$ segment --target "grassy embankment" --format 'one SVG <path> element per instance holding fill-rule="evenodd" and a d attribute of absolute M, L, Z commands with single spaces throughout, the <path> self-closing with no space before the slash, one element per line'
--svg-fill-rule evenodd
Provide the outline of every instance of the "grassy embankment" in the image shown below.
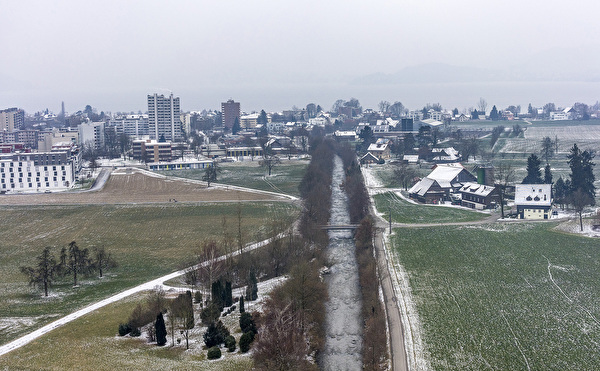
<path fill-rule="evenodd" d="M 268 191 L 284 193 L 290 195 L 299 196 L 298 186 L 308 164 L 308 160 L 295 160 L 291 161 L 283 160 L 283 162 L 273 168 L 271 176 L 266 176 L 266 169 L 259 165 L 260 158 L 256 157 L 254 161 L 249 161 L 234 163 L 223 163 L 219 164 L 221 171 L 218 175 L 218 183 L 233 185 Z M 197 170 L 175 170 L 158 172 L 164 175 L 181 177 L 191 179 L 201 180 L 205 172 L 202 168 Z"/>
<path fill-rule="evenodd" d="M 555 224 L 525 223 L 474 226 L 403 229 L 393 237 L 393 250 L 396 261 L 403 265 L 409 276 L 412 293 L 424 331 L 423 337 L 432 369 L 438 370 L 493 369 L 600 369 L 600 360 L 597 356 L 597 345 L 600 341 L 600 269 L 600 241 L 557 232 L 550 228 Z"/>
<path fill-rule="evenodd" d="M 383 213 L 383 218 L 387 221 L 389 217 L 389 211 L 391 207 L 392 221 L 397 223 L 418 224 L 437 223 L 460 222 L 476 221 L 485 219 L 489 214 L 482 213 L 454 207 L 449 207 L 429 205 L 417 205 L 406 201 L 391 192 L 374 195 L 375 205 L 378 211 Z"/>
<path fill-rule="evenodd" d="M 165 369 L 190 370 L 195 369 L 210 370 L 249 370 L 253 365 L 250 357 L 240 357 L 224 352 L 224 358 L 217 361 L 205 361 L 205 353 L 197 343 L 187 352 L 185 346 L 161 347 L 147 343 L 145 338 L 117 337 L 116 332 L 119 323 L 125 321 L 137 303 L 145 298 L 140 294 L 107 306 L 53 331 L 41 338 L 24 347 L 0 357 L 0 369 L 68 369 L 91 370 L 140 369 Z M 233 315 L 224 319 L 234 321 Z M 238 339 L 241 334 L 234 334 Z"/>
<path fill-rule="evenodd" d="M 237 236 L 237 203 L 195 206 L 179 204 L 149 206 L 67 206 L 45 207 L 2 207 L 3 218 L 0 222 L 0 290 L 2 299 L 0 303 L 0 344 L 5 343 L 58 317 L 125 289 L 179 269 L 185 261 L 189 261 L 203 241 L 209 238 L 221 239 L 225 229 L 230 236 Z M 66 277 L 57 281 L 51 289 L 49 298 L 44 298 L 39 290 L 28 287 L 26 277 L 20 273 L 19 266 L 35 264 L 36 258 L 45 246 L 53 247 L 52 251 L 57 258 L 61 249 L 74 239 L 82 249 L 102 245 L 114 255 L 119 264 L 118 268 L 110 270 L 102 280 L 94 277 L 81 279 L 78 288 L 72 288 L 72 278 Z M 248 242 L 262 239 L 268 233 L 265 229 L 274 208 L 293 208 L 293 206 L 270 203 L 242 203 L 242 227 L 244 239 Z"/>

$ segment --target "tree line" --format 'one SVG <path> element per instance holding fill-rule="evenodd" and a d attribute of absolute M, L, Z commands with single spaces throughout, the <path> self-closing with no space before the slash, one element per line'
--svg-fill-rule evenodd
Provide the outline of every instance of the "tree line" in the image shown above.
<path fill-rule="evenodd" d="M 117 263 L 110 252 L 103 247 L 94 247 L 91 251 L 87 248 L 81 249 L 74 240 L 68 246 L 62 248 L 58 259 L 51 253 L 51 247 L 45 247 L 40 254 L 36 258 L 37 263 L 33 266 L 21 266 L 20 271 L 29 278 L 29 284 L 37 287 L 43 290 L 44 296 L 48 296 L 49 289 L 56 280 L 60 277 L 71 276 L 73 279 L 73 286 L 78 286 L 78 276 L 88 276 L 95 272 L 97 272 L 101 278 L 106 270 L 116 267 Z"/>

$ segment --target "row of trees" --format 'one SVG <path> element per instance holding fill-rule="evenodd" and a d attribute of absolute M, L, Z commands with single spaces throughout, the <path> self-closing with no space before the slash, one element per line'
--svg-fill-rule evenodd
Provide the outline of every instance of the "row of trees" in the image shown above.
<path fill-rule="evenodd" d="M 360 287 L 362 299 L 362 308 L 361 313 L 363 321 L 363 370 L 384 370 L 387 366 L 387 338 L 381 335 L 386 333 L 385 311 L 379 297 L 379 280 L 377 274 L 377 263 L 375 258 L 373 242 L 375 231 L 373 223 L 369 215 L 370 200 L 363 177 L 353 152 L 348 146 L 338 146 L 337 153 L 343 160 L 345 171 L 344 188 L 348 196 L 350 219 L 352 223 L 361 223 L 355 232 L 355 252 L 358 265 Z"/>
<path fill-rule="evenodd" d="M 58 277 L 73 276 L 73 286 L 78 286 L 78 275 L 88 276 L 93 272 L 97 272 L 101 278 L 105 271 L 110 268 L 116 267 L 117 263 L 110 252 L 103 247 L 94 247 L 91 252 L 88 248 L 80 249 L 76 242 L 72 241 L 68 246 L 61 249 L 58 261 L 51 251 L 51 247 L 47 247 L 42 250 L 41 254 L 36 257 L 37 263 L 33 266 L 21 266 L 20 271 L 29 278 L 29 284 L 38 287 L 44 291 L 44 296 L 48 296 L 49 288 Z"/>

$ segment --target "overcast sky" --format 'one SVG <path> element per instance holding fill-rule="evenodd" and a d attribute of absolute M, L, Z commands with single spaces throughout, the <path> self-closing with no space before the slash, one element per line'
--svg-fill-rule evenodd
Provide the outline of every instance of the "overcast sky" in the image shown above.
<path fill-rule="evenodd" d="M 600 3 L 593 0 L 556 1 L 516 0 L 493 1 L 477 0 L 413 0 L 352 2 L 337 0 L 270 1 L 232 0 L 210 1 L 86 1 L 76 0 L 54 1 L 0 0 L 0 108 L 18 106 L 33 112 L 47 107 L 57 112 L 63 99 L 69 112 L 82 109 L 85 103 L 109 111 L 146 109 L 145 94 L 170 91 L 181 97 L 183 109 L 219 108 L 220 102 L 231 97 L 242 102 L 243 110 L 261 109 L 273 110 L 305 105 L 312 100 L 328 109 L 336 98 L 348 99 L 357 94 L 364 106 L 383 99 L 411 102 L 410 88 L 382 92 L 380 98 L 373 89 L 342 88 L 351 78 L 376 73 L 395 73 L 405 67 L 434 62 L 488 68 L 503 68 L 526 62 L 540 53 L 567 47 L 599 53 Z M 433 102 L 451 100 L 432 91 L 430 97 L 419 98 Z M 474 105 L 475 101 L 467 101 L 463 106 Z M 588 88 L 594 93 L 597 85 Z"/>

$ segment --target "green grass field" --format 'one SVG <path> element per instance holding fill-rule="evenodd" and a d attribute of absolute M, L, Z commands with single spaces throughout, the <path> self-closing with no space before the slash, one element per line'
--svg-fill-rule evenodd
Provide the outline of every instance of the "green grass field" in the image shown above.
<path fill-rule="evenodd" d="M 0 357 L 0 369 L 13 370 L 17 369 L 28 370 L 53 369 L 102 370 L 128 369 L 149 370 L 234 370 L 247 370 L 252 368 L 252 361 L 250 357 L 241 357 L 223 350 L 223 358 L 216 361 L 206 361 L 206 350 L 201 349 L 203 345 L 201 335 L 194 333 L 190 350 L 185 350 L 185 345 L 158 347 L 154 344 L 149 344 L 144 337 L 134 338 L 117 336 L 118 325 L 126 320 L 136 304 L 144 299 L 144 295 L 140 294 L 107 306 L 53 331 L 26 346 Z M 234 328 L 233 313 L 230 324 L 226 324 L 238 340 L 240 333 L 236 334 Z"/>
<path fill-rule="evenodd" d="M 237 234 L 237 203 L 200 205 L 172 204 L 144 206 L 114 206 L 1 207 L 3 217 L 0 223 L 0 317 L 0 344 L 5 343 L 60 316 L 115 293 L 181 268 L 184 263 L 193 259 L 195 252 L 204 240 L 211 238 L 221 239 L 225 233 L 234 239 Z M 57 282 L 51 290 L 50 298 L 44 298 L 40 291 L 27 285 L 27 278 L 19 272 L 19 266 L 34 266 L 36 257 L 45 246 L 51 246 L 53 254 L 58 258 L 60 248 L 75 240 L 82 249 L 102 245 L 113 254 L 120 266 L 110 271 L 104 279 L 91 278 L 81 279 L 78 288 L 72 288 L 72 278 L 66 277 Z M 295 212 L 292 205 L 272 203 L 241 203 L 243 236 L 246 243 L 262 239 L 266 236 L 269 218 L 281 212 L 287 213 Z"/>
<path fill-rule="evenodd" d="M 447 227 L 397 230 L 392 242 L 395 258 L 407 271 L 413 296 L 422 326 L 427 358 L 434 370 L 476 370 L 487 369 L 510 370 L 591 370 L 600 368 L 600 360 L 597 356 L 600 330 L 600 240 L 565 234 L 551 230 L 553 224 L 513 223 L 465 227 Z"/>
<path fill-rule="evenodd" d="M 375 205 L 378 211 L 384 214 L 385 221 L 389 219 L 389 209 L 391 208 L 393 222 L 400 223 L 414 223 L 418 224 L 433 223 L 461 222 L 482 220 L 490 216 L 487 214 L 453 207 L 449 207 L 428 205 L 418 205 L 410 203 L 402 199 L 392 192 L 374 195 Z"/>
<path fill-rule="evenodd" d="M 252 161 L 229 163 L 223 163 L 219 164 L 221 171 L 218 175 L 218 183 L 240 186 L 256 189 L 277 192 L 297 196 L 299 195 L 298 186 L 304 174 L 308 161 L 302 160 L 295 160 L 291 161 L 283 160 L 281 164 L 275 166 L 272 170 L 271 176 L 266 176 L 266 169 L 259 165 L 259 157 Z M 191 179 L 202 180 L 205 170 L 199 169 L 197 170 L 182 170 L 162 171 L 161 174 L 169 176 L 174 176 Z"/>

